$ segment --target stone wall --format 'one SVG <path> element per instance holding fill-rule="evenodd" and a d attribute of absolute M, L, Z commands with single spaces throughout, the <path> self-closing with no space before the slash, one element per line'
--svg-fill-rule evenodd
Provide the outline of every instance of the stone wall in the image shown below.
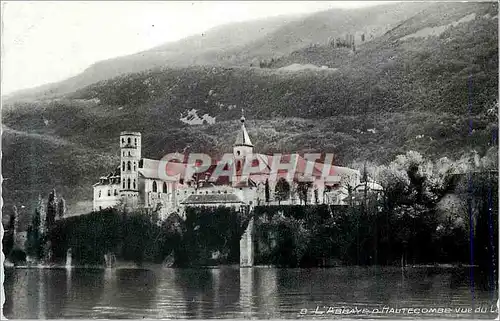
<path fill-rule="evenodd" d="M 254 218 L 251 218 L 249 223 L 247 227 L 240 240 L 240 267 L 249 267 L 253 266 L 254 262 L 254 251 L 253 238 Z"/>

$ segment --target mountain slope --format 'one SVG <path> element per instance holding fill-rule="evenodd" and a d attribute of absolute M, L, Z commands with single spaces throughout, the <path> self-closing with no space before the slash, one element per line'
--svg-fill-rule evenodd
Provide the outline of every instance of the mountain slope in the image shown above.
<path fill-rule="evenodd" d="M 334 9 L 304 16 L 283 16 L 230 24 L 217 27 L 198 35 L 156 47 L 136 54 L 110 59 L 93 64 L 82 73 L 64 81 L 14 93 L 5 98 L 9 101 L 37 99 L 43 98 L 50 99 L 73 91 L 93 83 L 123 74 L 161 67 L 183 67 L 196 65 L 243 66 L 258 65 L 259 61 L 282 56 L 315 43 L 327 43 L 331 37 L 342 36 L 347 33 L 356 34 L 358 42 L 361 34 L 366 34 L 367 38 L 374 39 L 422 9 L 433 5 L 428 3 L 411 3 L 407 4 L 391 4 L 353 10 Z"/>

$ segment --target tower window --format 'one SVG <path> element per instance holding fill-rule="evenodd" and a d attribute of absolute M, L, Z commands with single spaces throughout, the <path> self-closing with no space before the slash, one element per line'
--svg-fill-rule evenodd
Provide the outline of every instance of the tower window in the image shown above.
<path fill-rule="evenodd" d="M 131 169 L 131 163 L 132 162 L 128 161 L 127 166 L 127 170 L 130 171 Z"/>
<path fill-rule="evenodd" d="M 131 156 L 131 152 L 129 150 L 128 155 L 129 156 Z"/>
<path fill-rule="evenodd" d="M 122 170 L 125 171 L 125 162 L 123 162 L 122 165 Z"/>
<path fill-rule="evenodd" d="M 123 185 L 124 190 L 125 188 L 125 186 L 126 184 L 124 179 L 122 186 Z"/>
<path fill-rule="evenodd" d="M 111 196 L 111 190 L 108 190 L 108 196 Z"/>
<path fill-rule="evenodd" d="M 127 140 L 127 143 L 130 144 L 131 142 L 130 136 Z"/>
<path fill-rule="evenodd" d="M 131 185 L 130 177 L 127 181 L 127 188 L 130 189 Z"/>
<path fill-rule="evenodd" d="M 125 143 L 125 141 L 123 137 L 122 139 L 122 143 Z"/>
<path fill-rule="evenodd" d="M 135 146 L 137 146 L 137 138 L 134 139 Z"/>
<path fill-rule="evenodd" d="M 237 155 L 239 156 L 240 155 L 240 151 L 237 151 Z"/>
<path fill-rule="evenodd" d="M 133 183 L 133 188 L 135 191 L 136 187 L 136 181 L 134 178 Z"/>
<path fill-rule="evenodd" d="M 136 171 L 136 162 L 134 162 L 133 165 L 133 170 Z"/>
<path fill-rule="evenodd" d="M 114 192 L 114 196 L 117 196 L 118 194 L 118 192 L 115 188 Z"/>
<path fill-rule="evenodd" d="M 165 181 L 163 184 L 163 193 L 167 193 L 167 185 Z"/>
<path fill-rule="evenodd" d="M 100 199 L 101 195 L 101 191 L 99 190 L 98 196 Z"/>
<path fill-rule="evenodd" d="M 157 192 L 157 185 L 156 181 L 153 181 L 153 185 L 152 186 L 153 192 Z"/>

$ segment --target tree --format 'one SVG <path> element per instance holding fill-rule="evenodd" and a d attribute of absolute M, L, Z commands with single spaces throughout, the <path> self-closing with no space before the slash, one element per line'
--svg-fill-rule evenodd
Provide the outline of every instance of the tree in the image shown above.
<path fill-rule="evenodd" d="M 280 204 L 281 201 L 286 200 L 290 197 L 290 184 L 284 178 L 280 178 L 277 182 L 275 188 L 275 194 L 276 198 Z"/>
<path fill-rule="evenodd" d="M 50 229 L 54 224 L 56 216 L 57 211 L 57 207 L 56 192 L 54 188 L 49 194 L 48 197 L 46 215 L 46 223 L 47 229 Z"/>
<path fill-rule="evenodd" d="M 298 182 L 297 185 L 297 190 L 299 197 L 300 203 L 304 202 L 304 205 L 307 205 L 308 192 L 312 185 L 312 183 L 310 182 Z"/>
<path fill-rule="evenodd" d="M 12 214 L 10 215 L 9 224 L 7 228 L 8 230 L 12 229 L 14 235 L 18 228 L 18 211 L 16 206 L 14 205 L 12 208 Z"/>
<path fill-rule="evenodd" d="M 60 197 L 57 203 L 57 215 L 60 219 L 64 217 L 66 210 L 66 206 L 64 198 Z"/>
<path fill-rule="evenodd" d="M 270 201 L 270 188 L 268 179 L 266 179 L 265 186 L 265 199 L 266 203 L 269 203 Z"/>
<path fill-rule="evenodd" d="M 39 198 L 39 203 L 32 218 L 31 224 L 28 228 L 27 234 L 26 249 L 27 255 L 34 257 L 36 259 L 40 259 L 42 256 L 42 243 L 44 232 L 45 218 L 44 209 L 42 205 L 42 200 L 40 195 Z"/>

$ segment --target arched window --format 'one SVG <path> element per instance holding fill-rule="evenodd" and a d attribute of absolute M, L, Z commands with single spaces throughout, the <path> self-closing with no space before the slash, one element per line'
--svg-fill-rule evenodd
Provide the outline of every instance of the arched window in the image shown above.
<path fill-rule="evenodd" d="M 131 168 L 131 163 L 132 162 L 128 161 L 127 166 L 127 170 L 129 170 L 130 172 Z"/>
<path fill-rule="evenodd" d="M 118 191 L 116 188 L 114 191 L 114 196 L 117 196 L 118 195 Z"/>
<path fill-rule="evenodd" d="M 133 183 L 133 188 L 135 191 L 136 187 L 136 181 L 134 178 Z"/>
<path fill-rule="evenodd" d="M 137 138 L 134 139 L 135 146 L 137 146 Z"/>
<path fill-rule="evenodd" d="M 153 181 L 153 185 L 152 186 L 153 192 L 157 192 L 157 185 L 156 181 Z"/>
<path fill-rule="evenodd" d="M 131 190 L 130 189 L 131 185 L 130 177 L 127 181 L 127 189 Z"/>
<path fill-rule="evenodd" d="M 130 144 L 131 142 L 130 136 L 127 140 L 127 143 Z"/>
<path fill-rule="evenodd" d="M 123 184 L 123 189 L 125 189 L 125 186 L 126 184 L 124 179 L 122 186 Z"/>
<path fill-rule="evenodd" d="M 165 181 L 163 184 L 163 193 L 167 193 L 167 185 Z"/>
<path fill-rule="evenodd" d="M 123 162 L 122 165 L 122 171 L 125 171 L 125 162 Z"/>
<path fill-rule="evenodd" d="M 134 162 L 133 165 L 133 170 L 136 171 L 136 162 Z"/>
<path fill-rule="evenodd" d="M 108 196 L 111 196 L 111 190 L 108 190 Z"/>
<path fill-rule="evenodd" d="M 129 150 L 128 155 L 129 156 L 131 156 L 131 152 Z"/>
<path fill-rule="evenodd" d="M 122 143 L 125 143 L 125 141 L 123 137 L 122 139 Z"/>

